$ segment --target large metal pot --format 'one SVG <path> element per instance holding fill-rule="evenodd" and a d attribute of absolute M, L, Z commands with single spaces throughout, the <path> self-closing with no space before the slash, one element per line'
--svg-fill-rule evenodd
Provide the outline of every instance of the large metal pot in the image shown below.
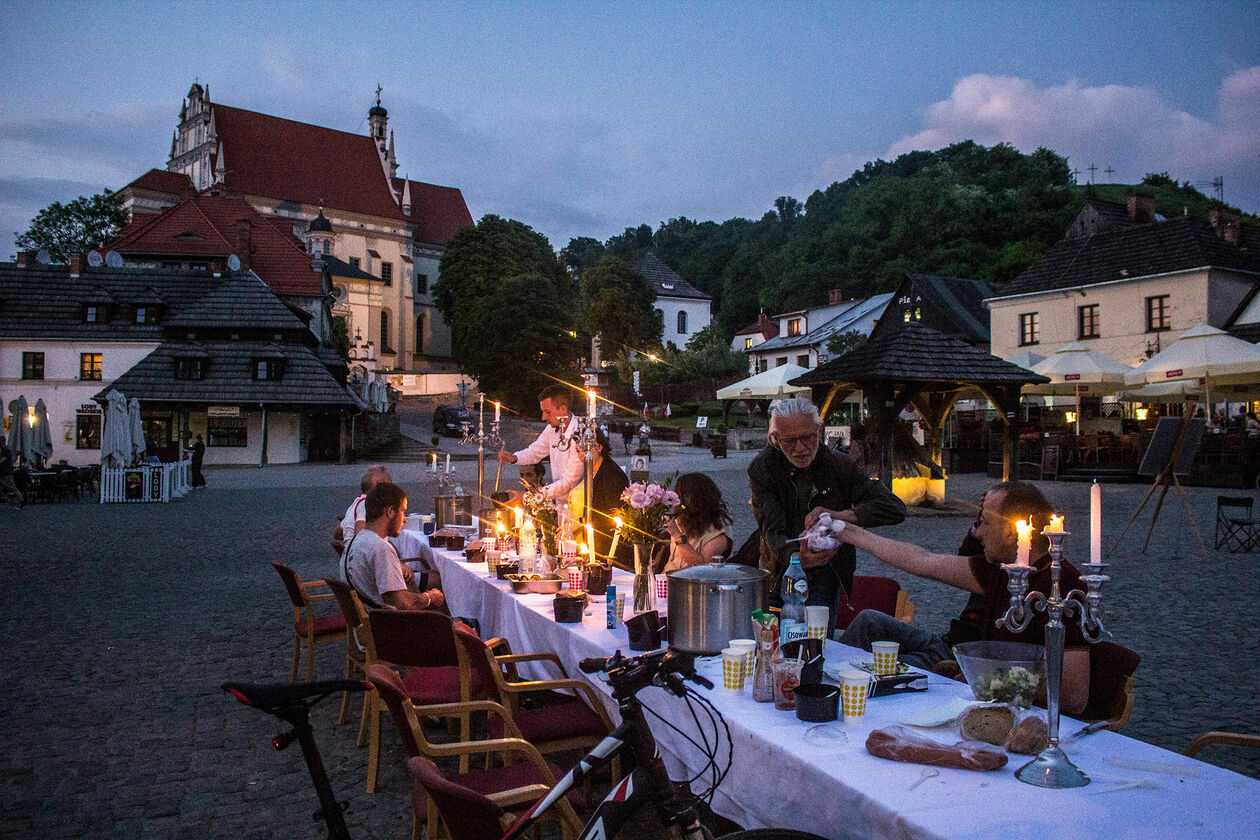
<path fill-rule="evenodd" d="M 434 504 L 436 519 L 436 528 L 439 530 L 449 525 L 462 526 L 472 525 L 472 496 L 466 495 L 434 496 Z"/>
<path fill-rule="evenodd" d="M 684 651 L 708 655 L 718 654 L 732 638 L 748 638 L 751 634 L 751 612 L 764 607 L 767 571 L 739 564 L 711 563 L 668 572 L 668 629 L 670 646 Z"/>

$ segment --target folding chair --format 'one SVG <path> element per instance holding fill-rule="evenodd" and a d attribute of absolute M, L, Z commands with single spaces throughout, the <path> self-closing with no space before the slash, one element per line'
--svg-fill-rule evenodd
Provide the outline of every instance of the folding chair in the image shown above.
<path fill-rule="evenodd" d="M 1239 551 L 1255 551 L 1260 548 L 1260 523 L 1253 518 L 1253 497 L 1240 497 L 1218 496 L 1217 501 L 1215 549 L 1220 549 L 1223 545 L 1232 553 Z"/>

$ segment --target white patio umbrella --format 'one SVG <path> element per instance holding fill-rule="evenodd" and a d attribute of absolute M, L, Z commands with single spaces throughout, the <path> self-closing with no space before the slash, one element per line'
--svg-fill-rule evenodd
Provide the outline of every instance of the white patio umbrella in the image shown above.
<path fill-rule="evenodd" d="M 1032 370 L 1035 365 L 1045 360 L 1045 356 L 1029 350 L 1023 350 L 1005 359 L 1007 361 L 1027 370 Z"/>
<path fill-rule="evenodd" d="M 716 399 L 723 400 L 756 399 L 769 399 L 783 397 L 810 391 L 809 386 L 796 386 L 788 384 L 789 380 L 807 373 L 809 369 L 793 364 L 785 364 L 757 374 L 718 390 Z"/>
<path fill-rule="evenodd" d="M 107 401 L 101 445 L 101 456 L 102 464 L 107 467 L 125 467 L 130 465 L 132 455 L 130 426 L 128 420 L 127 404 L 125 395 L 111 388 L 106 397 Z"/>
<path fill-rule="evenodd" d="M 34 454 L 46 462 L 51 458 L 53 451 L 51 432 L 46 406 L 41 397 L 35 404 L 35 424 L 32 429 L 33 435 L 32 446 Z"/>
<path fill-rule="evenodd" d="M 33 442 L 33 430 L 30 424 L 30 417 L 29 406 L 24 395 L 20 395 L 11 405 L 12 413 L 7 444 L 15 458 L 20 458 L 24 464 L 28 465 L 32 462 L 34 454 Z"/>
<path fill-rule="evenodd" d="M 1082 342 L 1074 341 L 1064 346 L 1047 358 L 1034 364 L 1031 371 L 1050 378 L 1050 383 L 1026 385 L 1021 389 L 1022 393 L 1049 395 L 1102 395 L 1111 394 L 1124 388 L 1127 374 L 1133 373 L 1133 368 L 1113 360 Z"/>
<path fill-rule="evenodd" d="M 1136 368 L 1125 378 L 1128 385 L 1138 387 L 1188 380 L 1196 385 L 1200 379 L 1207 406 L 1212 404 L 1212 388 L 1224 386 L 1260 386 L 1260 347 L 1229 335 L 1222 330 L 1200 323 L 1186 331 L 1177 340 Z"/>
<path fill-rule="evenodd" d="M 138 461 L 141 453 L 145 451 L 146 443 L 141 416 L 140 405 L 137 398 L 132 397 L 129 401 L 127 407 L 128 426 L 131 443 L 131 463 Z"/>

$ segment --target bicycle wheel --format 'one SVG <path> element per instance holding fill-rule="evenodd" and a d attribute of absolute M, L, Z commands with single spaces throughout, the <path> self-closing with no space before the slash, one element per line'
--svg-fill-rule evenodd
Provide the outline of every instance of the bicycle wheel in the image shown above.
<path fill-rule="evenodd" d="M 744 830 L 723 835 L 716 840 L 826 840 L 817 835 L 789 829 L 784 829 L 766 828 L 768 829 Z"/>

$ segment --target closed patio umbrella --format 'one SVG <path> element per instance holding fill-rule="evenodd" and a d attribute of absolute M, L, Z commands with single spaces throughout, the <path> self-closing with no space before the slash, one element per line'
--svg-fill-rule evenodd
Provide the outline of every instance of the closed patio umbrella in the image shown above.
<path fill-rule="evenodd" d="M 23 464 L 30 465 L 34 457 L 33 438 L 33 430 L 30 424 L 29 406 L 24 395 L 20 395 L 11 405 L 12 415 L 9 429 L 8 446 L 15 458 L 21 459 Z"/>
<path fill-rule="evenodd" d="M 33 434 L 33 448 L 34 454 L 46 462 L 51 458 L 53 451 L 51 432 L 46 406 L 41 397 L 35 404 L 35 424 L 32 430 Z"/>
<path fill-rule="evenodd" d="M 141 416 L 140 405 L 137 398 L 132 397 L 129 401 L 127 407 L 128 426 L 131 443 L 131 463 L 137 462 L 147 446 Z"/>
<path fill-rule="evenodd" d="M 132 455 L 130 427 L 128 421 L 127 403 L 125 396 L 116 390 L 111 389 L 106 397 L 107 403 L 105 414 L 105 424 L 102 432 L 101 451 L 102 464 L 107 467 L 125 467 L 130 465 Z"/>

